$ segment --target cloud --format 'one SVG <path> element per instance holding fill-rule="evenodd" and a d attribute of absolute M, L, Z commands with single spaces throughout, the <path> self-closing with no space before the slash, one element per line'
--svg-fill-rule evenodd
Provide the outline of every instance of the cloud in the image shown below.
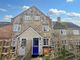
<path fill-rule="evenodd" d="M 69 16 L 72 17 L 80 17 L 80 13 L 72 12 L 66 14 Z"/>
<path fill-rule="evenodd" d="M 55 9 L 49 9 L 49 13 L 52 14 L 65 14 L 66 12 L 67 11 Z"/>
<path fill-rule="evenodd" d="M 0 11 L 5 12 L 8 10 L 1 8 L 0 7 Z"/>
<path fill-rule="evenodd" d="M 14 16 L 11 15 L 8 15 L 4 16 L 4 18 L 5 20 L 10 19 Z"/>
<path fill-rule="evenodd" d="M 49 9 L 49 14 L 50 14 L 54 15 L 52 14 L 60 15 L 64 14 L 65 16 L 72 17 L 80 17 L 80 13 L 74 12 L 68 12 L 64 10 L 54 9 Z"/>
<path fill-rule="evenodd" d="M 0 21 L 3 22 L 11 22 L 11 18 L 13 18 L 13 16 L 11 15 L 5 15 Z"/>
<path fill-rule="evenodd" d="M 26 10 L 30 8 L 29 6 L 25 6 L 25 5 L 21 8 L 24 10 Z"/>
<path fill-rule="evenodd" d="M 75 18 L 65 17 L 67 18 L 62 18 L 62 21 L 67 22 L 71 22 L 79 26 L 80 26 L 80 18 Z"/>
<path fill-rule="evenodd" d="M 66 0 L 66 2 L 74 2 L 74 0 Z"/>
<path fill-rule="evenodd" d="M 3 20 L 9 22 L 11 22 L 11 18 L 14 16 L 11 15 L 8 15 L 4 16 Z"/>

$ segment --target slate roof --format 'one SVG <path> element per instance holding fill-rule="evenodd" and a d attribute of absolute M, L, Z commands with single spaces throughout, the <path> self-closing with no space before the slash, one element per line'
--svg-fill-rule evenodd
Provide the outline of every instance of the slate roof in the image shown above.
<path fill-rule="evenodd" d="M 8 22 L 0 22 L 0 39 L 4 39 L 11 38 L 12 32 L 12 24 Z"/>
<path fill-rule="evenodd" d="M 79 29 L 80 31 L 80 26 L 77 25 L 71 22 L 53 22 L 53 28 L 56 29 L 76 29 L 74 30 Z"/>

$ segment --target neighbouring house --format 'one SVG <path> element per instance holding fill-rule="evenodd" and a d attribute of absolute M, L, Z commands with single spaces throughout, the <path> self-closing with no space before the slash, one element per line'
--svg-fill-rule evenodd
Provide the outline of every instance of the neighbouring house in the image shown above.
<path fill-rule="evenodd" d="M 12 36 L 11 38 L 12 34 L 12 24 L 9 22 L 0 22 L 0 60 L 9 60 L 11 58 L 10 53 L 11 40 Z"/>
<path fill-rule="evenodd" d="M 16 16 L 13 18 L 12 19 L 13 31 L 12 38 L 12 42 L 11 46 L 13 47 L 14 53 L 16 50 L 16 55 L 19 56 L 23 56 L 26 55 L 30 50 L 31 55 L 34 56 L 45 55 L 49 54 L 50 47 L 50 43 L 52 36 L 51 37 L 52 24 L 51 20 L 48 16 L 43 13 L 38 9 L 34 6 L 31 7 L 20 14 Z"/>
<path fill-rule="evenodd" d="M 53 29 L 54 43 L 54 50 L 55 54 L 54 52 L 55 56 L 55 59 L 57 57 L 61 57 L 61 53 L 65 48 L 65 51 L 67 51 L 65 54 L 65 60 L 67 59 L 68 60 L 72 60 L 76 59 L 79 60 L 80 58 L 80 27 L 75 24 L 74 24 L 71 22 L 62 22 L 60 17 L 57 18 L 58 21 L 54 22 L 53 23 Z"/>

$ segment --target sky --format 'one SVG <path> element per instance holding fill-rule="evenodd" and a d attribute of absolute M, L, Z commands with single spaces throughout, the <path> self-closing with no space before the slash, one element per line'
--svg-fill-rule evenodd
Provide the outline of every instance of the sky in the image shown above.
<path fill-rule="evenodd" d="M 14 17 L 23 11 L 29 8 L 34 5 L 35 6 L 39 9 L 44 13 L 49 16 L 50 16 L 50 18 L 54 21 L 58 20 L 55 18 L 60 17 L 61 17 L 61 21 L 73 22 L 74 23 L 80 26 L 80 0 L 0 0 L 0 21 L 10 21 L 10 18 Z"/>

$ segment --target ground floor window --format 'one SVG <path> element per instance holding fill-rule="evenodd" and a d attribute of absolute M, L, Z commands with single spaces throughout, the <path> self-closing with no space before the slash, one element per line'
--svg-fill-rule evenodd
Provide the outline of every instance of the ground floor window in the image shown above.
<path fill-rule="evenodd" d="M 49 39 L 48 38 L 44 38 L 43 40 L 43 44 L 46 45 L 48 45 L 48 41 Z"/>
<path fill-rule="evenodd" d="M 26 39 L 22 39 L 21 46 L 21 47 L 25 47 L 26 45 Z"/>

